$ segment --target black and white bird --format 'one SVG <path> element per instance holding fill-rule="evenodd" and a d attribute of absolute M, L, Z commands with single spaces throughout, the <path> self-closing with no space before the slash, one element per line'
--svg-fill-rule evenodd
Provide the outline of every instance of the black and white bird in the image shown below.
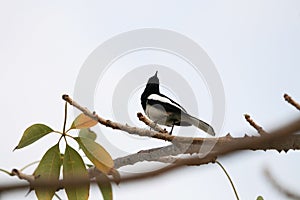
<path fill-rule="evenodd" d="M 188 114 L 184 108 L 174 101 L 168 97 L 160 93 L 159 86 L 159 80 L 157 76 L 157 70 L 155 75 L 149 78 L 145 89 L 141 96 L 141 103 L 144 110 L 147 116 L 157 124 L 164 125 L 172 127 L 170 134 L 172 134 L 173 129 L 175 125 L 178 126 L 190 126 L 192 125 L 200 129 L 213 136 L 216 134 L 213 129 L 210 125 L 205 122 L 194 117 Z"/>

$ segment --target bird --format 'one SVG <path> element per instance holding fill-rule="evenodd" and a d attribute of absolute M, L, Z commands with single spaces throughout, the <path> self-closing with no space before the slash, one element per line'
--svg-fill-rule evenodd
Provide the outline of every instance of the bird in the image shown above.
<path fill-rule="evenodd" d="M 171 136 L 174 126 L 194 126 L 209 134 L 210 135 L 215 136 L 215 133 L 213 127 L 207 123 L 199 119 L 188 114 L 186 110 L 180 105 L 170 98 L 160 92 L 159 85 L 160 83 L 158 77 L 158 71 L 156 71 L 155 75 L 149 78 L 145 88 L 140 98 L 142 107 L 145 113 L 154 123 L 167 126 L 172 127 L 169 133 Z"/>

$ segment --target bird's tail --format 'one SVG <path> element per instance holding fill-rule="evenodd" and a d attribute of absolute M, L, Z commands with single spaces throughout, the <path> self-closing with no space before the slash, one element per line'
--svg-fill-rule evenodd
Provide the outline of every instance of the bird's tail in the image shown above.
<path fill-rule="evenodd" d="M 215 136 L 215 133 L 213 127 L 211 126 L 207 123 L 192 116 L 186 113 L 185 113 L 181 115 L 181 120 L 194 126 L 197 127 L 210 135 Z"/>

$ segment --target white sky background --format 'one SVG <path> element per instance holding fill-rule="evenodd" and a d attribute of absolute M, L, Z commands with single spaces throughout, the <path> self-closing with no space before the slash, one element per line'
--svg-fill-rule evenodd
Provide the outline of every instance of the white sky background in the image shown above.
<path fill-rule="evenodd" d="M 35 1 L 0 1 L 0 65 L 1 117 L 2 127 L 0 167 L 8 170 L 21 167 L 32 161 L 39 160 L 48 148 L 54 145 L 58 136 L 47 136 L 35 144 L 21 150 L 12 152 L 23 132 L 29 125 L 39 122 L 45 123 L 59 130 L 62 128 L 64 102 L 60 99 L 62 94 L 67 93 L 72 96 L 77 76 L 83 63 L 92 51 L 106 40 L 120 33 L 140 28 L 158 28 L 172 30 L 187 36 L 199 44 L 207 53 L 213 61 L 222 79 L 226 97 L 226 117 L 222 133 L 230 132 L 235 136 L 241 136 L 245 133 L 255 133 L 243 118 L 243 114 L 248 113 L 268 131 L 298 116 L 297 111 L 285 102 L 282 97 L 285 91 L 300 101 L 299 73 L 300 59 L 300 1 L 277 1 L 237 1 L 150 1 L 146 2 L 136 1 L 116 2 L 84 1 L 53 1 L 46 3 Z M 210 164 L 203 166 L 186 168 L 142 182 L 114 186 L 113 190 L 115 199 L 153 199 L 157 198 L 174 199 L 234 199 L 232 190 L 224 174 L 218 166 Z M 273 189 L 264 177 L 262 171 L 263 167 L 269 167 L 282 184 L 299 192 L 299 152 L 286 153 L 271 152 L 258 152 L 244 152 L 220 159 L 234 181 L 241 199 L 255 199 L 259 194 L 268 199 L 282 199 L 279 193 Z M 0 199 L 22 199 L 27 191 L 3 195 Z M 0 183 L 19 181 L 16 178 L 0 174 Z M 126 142 L 122 133 L 116 133 L 113 139 L 118 143 Z M 136 109 L 132 105 L 135 101 L 131 100 L 131 108 L 135 111 L 141 109 L 138 95 L 132 95 L 136 98 Z M 99 191 L 93 189 L 90 199 L 98 199 Z M 130 146 L 125 150 L 134 152 L 142 147 Z M 146 148 L 150 148 L 153 141 L 144 141 Z M 36 199 L 32 192 L 26 199 Z M 106 117 L 110 117 L 110 113 L 100 113 Z M 153 74 L 144 76 L 146 81 Z"/>

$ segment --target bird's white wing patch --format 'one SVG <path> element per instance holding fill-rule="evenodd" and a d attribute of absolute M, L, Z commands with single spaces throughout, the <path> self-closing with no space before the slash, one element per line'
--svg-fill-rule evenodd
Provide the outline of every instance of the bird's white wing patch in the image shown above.
<path fill-rule="evenodd" d="M 169 99 L 165 97 L 155 94 L 151 94 L 148 98 L 148 99 L 153 100 L 154 100 L 166 103 L 174 106 L 180 109 L 181 110 L 185 111 L 182 107 L 174 103 Z"/>

